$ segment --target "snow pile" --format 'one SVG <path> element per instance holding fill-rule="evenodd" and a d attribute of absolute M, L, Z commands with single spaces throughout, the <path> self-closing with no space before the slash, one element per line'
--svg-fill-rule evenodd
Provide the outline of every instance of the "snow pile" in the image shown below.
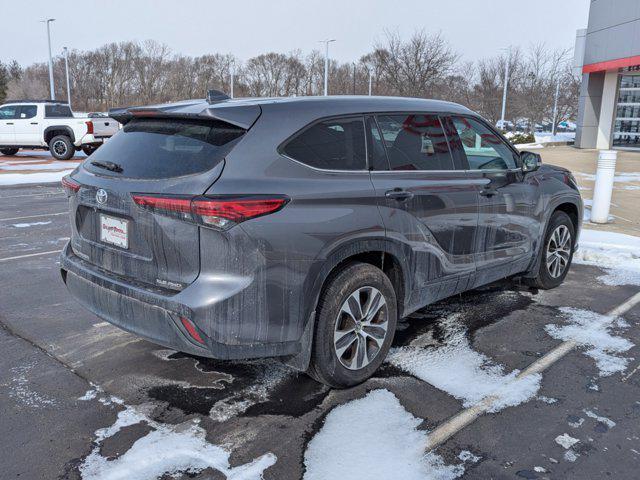
<path fill-rule="evenodd" d="M 489 396 L 497 397 L 490 411 L 495 412 L 507 407 L 517 405 L 532 399 L 540 389 L 541 375 L 537 374 L 518 379 L 518 369 L 507 373 L 502 365 L 496 364 L 485 355 L 472 349 L 463 329 L 455 322 L 458 315 L 454 314 L 445 321 L 453 331 L 451 336 L 444 345 L 420 347 L 429 344 L 420 335 L 409 346 L 392 349 L 388 356 L 388 362 L 462 401 L 464 407 L 469 407 Z"/>
<path fill-rule="evenodd" d="M 24 184 L 31 184 L 54 183 L 58 182 L 65 176 L 73 171 L 73 167 L 72 169 L 54 172 L 45 172 L 29 174 L 12 173 L 10 174 L 0 174 L 0 186 Z"/>
<path fill-rule="evenodd" d="M 44 221 L 46 222 L 42 222 L 22 223 L 12 224 L 13 227 L 18 228 L 27 228 L 32 226 L 47 225 L 53 223 L 50 221 Z"/>
<path fill-rule="evenodd" d="M 78 166 L 80 162 L 62 161 L 54 161 L 46 163 L 42 163 L 42 161 L 23 161 L 18 162 L 0 163 L 0 171 L 49 171 L 47 170 L 55 171 L 72 169 Z"/>
<path fill-rule="evenodd" d="M 620 319 L 585 310 L 565 307 L 560 310 L 568 316 L 568 323 L 564 325 L 549 324 L 544 327 L 547 333 L 554 338 L 565 341 L 574 341 L 582 347 L 586 347 L 585 354 L 595 360 L 601 376 L 608 376 L 626 369 L 629 359 L 621 356 L 635 345 L 627 339 L 612 334 L 612 328 L 627 328 L 628 324 Z"/>
<path fill-rule="evenodd" d="M 199 426 L 198 421 L 192 421 L 177 425 L 172 425 L 155 422 L 134 407 L 128 406 L 118 414 L 116 422 L 112 426 L 97 430 L 93 449 L 79 468 L 83 480 L 137 480 L 156 479 L 166 475 L 174 476 L 180 473 L 196 474 L 207 468 L 212 468 L 224 474 L 227 479 L 240 480 L 260 480 L 264 471 L 276 462 L 276 457 L 272 453 L 267 453 L 247 464 L 231 468 L 229 462 L 230 452 L 205 440 L 206 431 Z M 103 457 L 100 452 L 102 442 L 118 433 L 124 427 L 146 422 L 153 430 L 135 442 L 127 452 L 114 459 Z"/>
<path fill-rule="evenodd" d="M 575 132 L 559 132 L 554 135 L 550 132 L 536 132 L 534 135 L 535 141 L 540 143 L 559 142 L 573 142 L 575 138 Z"/>
<path fill-rule="evenodd" d="M 387 390 L 374 390 L 362 398 L 337 407 L 328 414 L 322 428 L 309 443 L 304 458 L 306 469 L 305 480 L 315 480 L 338 479 L 343 480 L 373 478 L 382 480 L 386 479 L 419 480 L 448 480 L 457 478 L 464 473 L 463 465 L 447 466 L 439 455 L 424 452 L 427 437 L 427 433 L 416 428 L 423 421 L 407 412 L 394 395 Z"/>
<path fill-rule="evenodd" d="M 579 250 L 575 252 L 573 259 L 575 263 L 592 265 L 607 269 L 607 274 L 598 279 L 608 285 L 640 285 L 640 237 L 605 231 L 583 229 L 580 234 L 579 245 Z"/>

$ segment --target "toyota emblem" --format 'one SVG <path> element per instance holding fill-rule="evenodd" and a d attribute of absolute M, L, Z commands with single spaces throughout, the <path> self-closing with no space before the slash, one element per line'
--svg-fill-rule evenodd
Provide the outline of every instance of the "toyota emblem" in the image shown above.
<path fill-rule="evenodd" d="M 105 204 L 107 201 L 108 196 L 107 192 L 103 189 L 98 189 L 96 193 L 96 201 L 100 204 Z"/>

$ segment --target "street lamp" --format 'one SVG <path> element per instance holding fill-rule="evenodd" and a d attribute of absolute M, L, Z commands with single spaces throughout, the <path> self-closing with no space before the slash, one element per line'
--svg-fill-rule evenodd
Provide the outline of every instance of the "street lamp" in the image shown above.
<path fill-rule="evenodd" d="M 511 56 L 511 52 L 509 48 L 508 55 L 505 62 L 504 82 L 503 89 L 502 107 L 501 114 L 501 128 L 505 130 L 506 99 L 507 101 L 507 89 L 509 77 L 509 65 Z"/>
<path fill-rule="evenodd" d="M 65 62 L 66 83 L 67 89 L 67 97 L 69 106 L 71 109 L 71 101 L 70 80 L 69 76 L 68 57 L 68 49 L 67 47 L 63 47 L 63 51 Z"/>
<path fill-rule="evenodd" d="M 235 69 L 233 61 L 230 65 L 230 96 L 233 100 L 234 96 L 234 83 Z"/>
<path fill-rule="evenodd" d="M 552 128 L 552 136 L 556 136 L 556 125 L 558 106 L 559 95 L 560 85 L 560 75 L 558 75 L 556 86 L 555 94 L 553 111 Z"/>
<path fill-rule="evenodd" d="M 51 18 L 50 19 L 42 20 L 41 23 L 46 23 L 47 31 L 48 42 L 49 64 L 49 72 L 50 86 L 50 90 L 51 100 L 55 100 L 54 82 L 53 71 L 53 64 L 51 50 L 50 26 L 51 22 L 55 21 L 55 19 Z"/>
<path fill-rule="evenodd" d="M 369 78 L 368 87 L 368 95 L 371 96 L 372 94 L 372 69 L 370 66 L 368 69 Z"/>
<path fill-rule="evenodd" d="M 328 96 L 328 79 L 329 57 L 329 43 L 337 41 L 334 39 L 326 39 L 319 42 L 325 44 L 325 54 L 324 77 L 324 96 Z"/>

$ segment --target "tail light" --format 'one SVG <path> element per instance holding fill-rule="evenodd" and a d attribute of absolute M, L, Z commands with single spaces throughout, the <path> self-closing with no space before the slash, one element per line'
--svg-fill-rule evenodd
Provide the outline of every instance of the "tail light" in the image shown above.
<path fill-rule="evenodd" d="M 89 121 L 85 122 L 87 126 L 87 134 L 93 134 L 94 132 L 94 125 L 92 121 Z"/>
<path fill-rule="evenodd" d="M 280 195 L 263 195 L 200 197 L 168 196 L 161 196 L 141 194 L 133 194 L 132 197 L 134 202 L 141 207 L 157 213 L 173 216 L 181 219 L 224 230 L 244 221 L 277 212 L 285 206 L 290 198 Z"/>
<path fill-rule="evenodd" d="M 78 192 L 81 186 L 80 184 L 73 180 L 67 175 L 61 179 L 61 183 L 68 196 L 74 194 Z"/>

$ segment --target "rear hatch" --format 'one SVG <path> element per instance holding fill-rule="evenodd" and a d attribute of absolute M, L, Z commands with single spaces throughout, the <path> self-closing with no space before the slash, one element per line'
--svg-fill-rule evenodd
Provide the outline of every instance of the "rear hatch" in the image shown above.
<path fill-rule="evenodd" d="M 181 290 L 198 276 L 200 263 L 199 226 L 184 219 L 179 211 L 172 216 L 159 214 L 136 203 L 134 198 L 149 194 L 175 200 L 179 204 L 205 192 L 219 177 L 224 166 L 224 158 L 242 138 L 246 130 L 218 120 L 151 118 L 136 118 L 127 123 L 111 140 L 91 155 L 71 177 L 76 191 L 70 195 L 72 234 L 71 246 L 75 254 L 104 272 L 150 286 Z"/>
<path fill-rule="evenodd" d="M 106 118 L 100 117 L 92 117 L 91 120 L 93 124 L 94 137 L 99 138 L 111 137 L 119 130 L 118 122 L 114 119 L 107 117 Z"/>

